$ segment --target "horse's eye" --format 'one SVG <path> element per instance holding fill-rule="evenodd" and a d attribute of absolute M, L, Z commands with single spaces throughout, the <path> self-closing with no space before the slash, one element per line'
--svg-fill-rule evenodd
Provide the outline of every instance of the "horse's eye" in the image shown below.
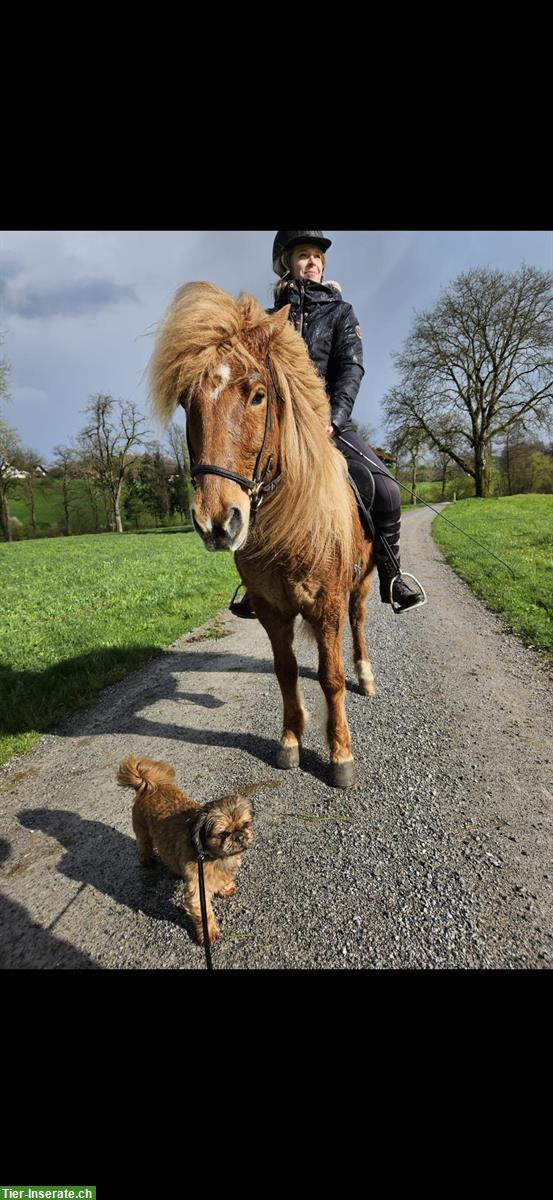
<path fill-rule="evenodd" d="M 264 397 L 264 393 L 259 392 L 254 395 L 251 401 L 251 406 L 258 406 L 263 403 Z"/>

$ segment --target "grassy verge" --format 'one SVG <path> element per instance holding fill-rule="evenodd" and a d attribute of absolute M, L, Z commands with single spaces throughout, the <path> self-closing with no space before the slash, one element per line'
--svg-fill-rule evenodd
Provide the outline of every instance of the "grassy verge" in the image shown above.
<path fill-rule="evenodd" d="M 553 495 L 538 495 L 532 494 L 481 500 L 475 499 L 459 502 L 446 510 L 445 515 L 507 562 L 516 573 L 514 579 L 500 564 L 437 517 L 433 521 L 432 532 L 450 564 L 494 612 L 498 613 L 527 644 L 544 650 L 553 662 Z"/>
<path fill-rule="evenodd" d="M 0 763 L 31 748 L 46 729 L 89 702 L 104 688 L 151 658 L 184 633 L 198 626 L 228 602 L 238 578 L 232 555 L 207 553 L 193 533 L 159 533 L 131 536 L 107 534 L 0 545 Z"/>

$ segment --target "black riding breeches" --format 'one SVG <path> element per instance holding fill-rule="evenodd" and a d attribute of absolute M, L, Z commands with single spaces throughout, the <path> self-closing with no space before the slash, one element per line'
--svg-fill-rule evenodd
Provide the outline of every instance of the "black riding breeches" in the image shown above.
<path fill-rule="evenodd" d="M 359 490 L 363 500 L 372 496 L 373 490 L 371 476 L 374 481 L 374 502 L 372 506 L 372 513 L 376 524 L 381 520 L 388 522 L 399 517 L 401 503 L 399 486 L 370 446 L 365 443 L 359 435 L 352 430 L 344 430 L 342 435 L 335 437 L 336 445 L 344 455 L 348 463 L 348 468 Z M 371 461 L 367 462 L 360 455 L 364 455 Z"/>
<path fill-rule="evenodd" d="M 399 566 L 401 513 L 400 494 L 399 486 L 374 451 L 353 430 L 343 430 L 343 438 L 336 435 L 336 443 L 346 458 L 349 472 L 357 486 L 363 501 L 369 507 L 374 493 L 371 512 L 376 534 L 374 553 L 381 584 L 381 596 L 388 596 L 388 583 L 396 574 Z"/>

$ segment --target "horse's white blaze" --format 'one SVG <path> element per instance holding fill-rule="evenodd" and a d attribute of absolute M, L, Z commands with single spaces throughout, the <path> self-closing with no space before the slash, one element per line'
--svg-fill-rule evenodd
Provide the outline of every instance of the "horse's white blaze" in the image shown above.
<path fill-rule="evenodd" d="M 230 368 L 228 364 L 222 363 L 216 369 L 216 374 L 218 374 L 221 379 L 221 384 L 211 392 L 209 398 L 213 400 L 217 399 L 230 379 Z"/>

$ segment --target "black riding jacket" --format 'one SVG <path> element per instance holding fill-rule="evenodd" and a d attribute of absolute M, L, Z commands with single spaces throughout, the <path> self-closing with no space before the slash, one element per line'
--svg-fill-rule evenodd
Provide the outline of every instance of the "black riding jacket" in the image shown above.
<path fill-rule="evenodd" d="M 347 427 L 364 372 L 361 335 L 358 320 L 351 305 L 342 300 L 339 285 L 335 283 L 318 283 L 310 280 L 292 279 L 281 292 L 274 308 L 268 311 L 274 312 L 287 304 L 291 305 L 289 318 L 306 342 L 310 357 L 326 384 L 326 389 L 330 399 L 332 424 L 341 432 Z"/>

